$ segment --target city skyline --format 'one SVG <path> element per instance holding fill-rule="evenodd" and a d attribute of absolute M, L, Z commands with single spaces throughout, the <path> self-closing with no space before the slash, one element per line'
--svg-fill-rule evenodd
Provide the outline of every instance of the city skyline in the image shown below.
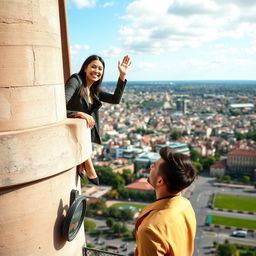
<path fill-rule="evenodd" d="M 256 9 L 256 2 L 250 0 L 244 1 L 229 1 L 221 2 L 217 0 L 178 1 L 162 0 L 156 2 L 141 0 L 136 1 L 128 0 L 119 1 L 87 0 L 69 0 L 67 6 L 70 44 L 71 48 L 72 72 L 78 72 L 84 59 L 91 54 L 97 54 L 103 57 L 106 63 L 105 81 L 115 81 L 118 75 L 117 62 L 126 54 L 130 55 L 133 63 L 127 78 L 131 81 L 164 80 L 255 80 L 256 54 L 256 27 L 254 14 Z"/>

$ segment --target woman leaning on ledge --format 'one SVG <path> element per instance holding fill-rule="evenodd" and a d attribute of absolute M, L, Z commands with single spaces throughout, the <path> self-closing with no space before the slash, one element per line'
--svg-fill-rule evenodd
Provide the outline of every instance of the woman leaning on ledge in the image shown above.
<path fill-rule="evenodd" d="M 65 88 L 67 116 L 71 118 L 81 118 L 87 120 L 87 125 L 91 130 L 91 141 L 98 144 L 101 144 L 99 129 L 99 115 L 98 111 L 102 105 L 102 102 L 106 102 L 112 104 L 118 104 L 120 101 L 127 81 L 126 76 L 131 63 L 129 56 L 125 56 L 122 61 L 123 62 L 118 61 L 119 77 L 116 88 L 113 94 L 108 93 L 101 90 L 102 82 L 105 68 L 105 64 L 102 58 L 96 55 L 90 55 L 84 62 L 79 72 L 71 76 L 66 83 Z M 99 186 L 99 180 L 90 157 L 88 160 L 78 166 L 77 171 L 79 176 L 83 179 L 86 173 L 88 180 L 94 184 Z"/>

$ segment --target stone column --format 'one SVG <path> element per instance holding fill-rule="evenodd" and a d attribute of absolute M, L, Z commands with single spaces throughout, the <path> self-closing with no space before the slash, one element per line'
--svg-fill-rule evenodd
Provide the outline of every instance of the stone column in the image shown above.
<path fill-rule="evenodd" d="M 76 174 L 76 166 L 89 157 L 91 153 L 90 131 L 83 120 L 66 118 L 61 40 L 60 29 L 59 4 L 58 0 L 0 0 L 0 159 L 0 256 L 57 255 L 82 255 L 82 246 L 85 241 L 83 226 L 74 240 L 70 242 L 64 241 L 61 236 L 61 224 L 69 206 L 69 196 L 72 189 L 80 190 L 80 181 Z"/>

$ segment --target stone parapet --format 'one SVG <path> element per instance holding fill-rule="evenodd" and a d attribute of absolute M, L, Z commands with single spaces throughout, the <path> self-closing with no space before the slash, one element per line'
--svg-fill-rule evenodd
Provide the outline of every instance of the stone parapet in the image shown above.
<path fill-rule="evenodd" d="M 86 121 L 81 119 L 66 119 L 65 121 L 50 125 L 37 128 L 1 133 L 0 134 L 0 168 L 1 172 L 0 179 L 0 187 L 12 186 L 37 180 L 51 176 L 74 167 L 90 157 L 92 151 L 90 129 L 87 128 Z"/>

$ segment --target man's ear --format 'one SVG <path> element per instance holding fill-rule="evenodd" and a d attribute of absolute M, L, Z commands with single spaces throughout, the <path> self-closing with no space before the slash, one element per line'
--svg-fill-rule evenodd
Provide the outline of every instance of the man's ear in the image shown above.
<path fill-rule="evenodd" d="M 161 185 L 160 186 L 165 184 L 165 182 L 163 178 L 164 177 L 159 176 L 157 179 L 157 185 Z"/>

